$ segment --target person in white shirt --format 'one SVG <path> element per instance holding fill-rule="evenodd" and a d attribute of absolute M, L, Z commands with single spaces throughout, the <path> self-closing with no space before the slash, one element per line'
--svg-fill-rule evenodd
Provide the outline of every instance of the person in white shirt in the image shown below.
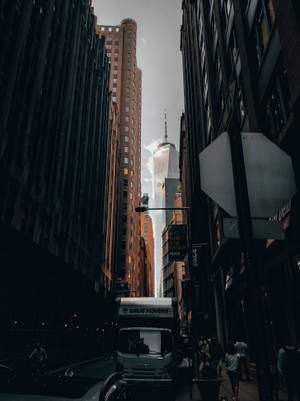
<path fill-rule="evenodd" d="M 247 382 L 248 381 L 249 381 L 248 361 L 247 355 L 248 351 L 248 347 L 246 343 L 242 341 L 236 341 L 236 343 L 234 345 L 238 354 L 239 354 L 240 358 L 240 370 L 239 375 L 240 373 L 240 378 L 242 381 L 242 377 L 244 371 L 245 373 Z"/>

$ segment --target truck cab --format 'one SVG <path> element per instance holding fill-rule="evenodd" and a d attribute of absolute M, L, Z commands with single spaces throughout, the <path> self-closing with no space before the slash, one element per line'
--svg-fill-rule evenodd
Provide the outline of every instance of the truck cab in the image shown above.
<path fill-rule="evenodd" d="M 148 384 L 152 386 L 169 386 L 173 384 L 176 359 L 177 311 L 176 300 L 169 298 L 122 298 L 118 300 L 118 316 L 119 326 L 117 356 L 117 364 L 127 382 L 143 385 Z"/>

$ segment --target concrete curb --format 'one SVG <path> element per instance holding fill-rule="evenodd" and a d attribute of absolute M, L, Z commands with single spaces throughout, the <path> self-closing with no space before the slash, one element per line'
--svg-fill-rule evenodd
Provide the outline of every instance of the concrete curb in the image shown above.
<path fill-rule="evenodd" d="M 108 354 L 108 355 L 101 356 L 93 358 L 92 358 L 78 362 L 67 365 L 54 369 L 50 370 L 48 373 L 51 375 L 64 371 L 69 368 L 79 367 L 80 366 L 93 362 L 97 361 L 106 360 L 112 357 L 114 355 L 112 354 Z"/>

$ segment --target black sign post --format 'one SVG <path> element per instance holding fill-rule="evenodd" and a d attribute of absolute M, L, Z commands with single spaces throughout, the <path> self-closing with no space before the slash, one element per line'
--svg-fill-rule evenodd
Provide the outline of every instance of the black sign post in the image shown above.
<path fill-rule="evenodd" d="M 188 251 L 187 246 L 187 226 L 182 224 L 175 224 L 169 226 L 168 231 L 168 255 L 170 261 L 183 261 Z"/>

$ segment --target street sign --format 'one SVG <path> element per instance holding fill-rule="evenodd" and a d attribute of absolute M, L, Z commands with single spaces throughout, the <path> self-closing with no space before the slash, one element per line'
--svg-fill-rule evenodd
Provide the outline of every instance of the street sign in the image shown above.
<path fill-rule="evenodd" d="M 200 264 L 205 265 L 205 261 L 202 259 L 205 259 L 207 256 L 207 250 L 208 244 L 206 243 L 201 243 L 199 244 L 192 244 L 192 267 L 198 268 L 202 265 Z"/>
<path fill-rule="evenodd" d="M 230 146 L 229 137 L 227 133 L 223 133 L 204 150 L 200 154 L 200 169 L 201 189 L 211 198 L 232 216 L 237 216 L 235 195 Z"/>
<path fill-rule="evenodd" d="M 174 224 L 169 226 L 168 231 L 168 255 L 170 261 L 181 261 L 185 258 L 187 251 L 187 226 L 180 224 Z"/>
<path fill-rule="evenodd" d="M 251 217 L 272 217 L 296 192 L 296 188 L 291 157 L 282 150 L 261 133 L 242 133 L 242 143 L 244 156 L 249 198 Z"/>
<path fill-rule="evenodd" d="M 242 132 L 242 142 L 249 198 L 251 217 L 265 218 L 273 216 L 296 192 L 296 188 L 291 158 L 283 151 L 261 133 L 250 133 Z M 202 190 L 232 216 L 236 218 L 237 212 L 232 167 L 232 163 L 229 134 L 225 132 L 203 151 L 199 154 L 200 164 L 200 173 Z"/>

